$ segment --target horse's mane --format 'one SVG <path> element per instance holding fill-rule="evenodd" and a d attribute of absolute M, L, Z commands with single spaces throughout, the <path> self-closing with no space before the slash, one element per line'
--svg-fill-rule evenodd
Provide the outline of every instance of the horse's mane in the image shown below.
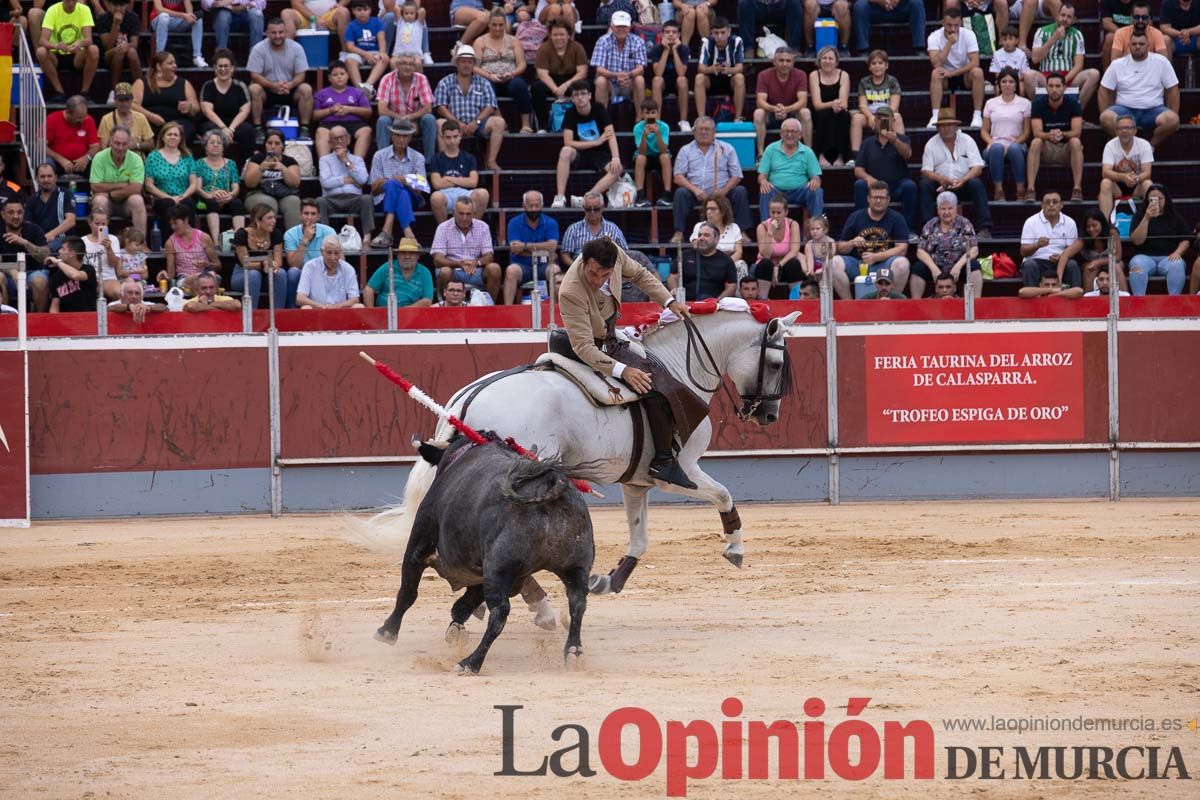
<path fill-rule="evenodd" d="M 710 314 L 693 314 L 692 320 L 698 323 L 707 318 L 722 318 L 736 316 L 758 324 L 764 324 L 758 322 L 754 317 L 746 312 L 729 309 L 720 309 Z M 666 323 L 660 322 L 654 322 L 639 331 L 643 343 L 647 343 L 649 338 L 662 331 L 678 328 L 683 330 L 682 319 Z"/>

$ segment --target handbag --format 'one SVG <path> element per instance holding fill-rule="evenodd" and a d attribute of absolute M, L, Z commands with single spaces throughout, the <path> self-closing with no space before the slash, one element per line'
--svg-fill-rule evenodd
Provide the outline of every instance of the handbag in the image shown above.
<path fill-rule="evenodd" d="M 994 279 L 1009 278 L 1014 278 L 1018 277 L 1018 272 L 1016 264 L 1008 254 L 1003 252 L 997 252 L 992 255 L 991 262 L 992 270 Z"/>
<path fill-rule="evenodd" d="M 554 102 L 550 108 L 549 130 L 553 132 L 557 132 L 561 131 L 567 109 L 572 106 L 571 100 L 560 100 Z"/>

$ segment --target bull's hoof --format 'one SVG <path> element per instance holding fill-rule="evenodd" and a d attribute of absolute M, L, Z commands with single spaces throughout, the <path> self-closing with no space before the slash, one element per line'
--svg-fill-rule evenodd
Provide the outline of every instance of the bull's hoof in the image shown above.
<path fill-rule="evenodd" d="M 384 627 L 380 627 L 375 633 L 373 638 L 378 641 L 388 645 L 395 645 L 397 640 L 397 633 L 388 630 Z"/>
<path fill-rule="evenodd" d="M 742 552 L 735 552 L 728 548 L 727 548 L 723 554 L 725 559 L 737 568 L 741 569 L 743 565 L 744 555 Z"/>
<path fill-rule="evenodd" d="M 588 589 L 591 594 L 607 594 L 612 592 L 611 581 L 611 577 L 607 575 L 594 574 L 590 576 L 588 583 Z"/>
<path fill-rule="evenodd" d="M 476 676 L 479 674 L 478 670 L 472 667 L 464 661 L 455 665 L 454 670 L 457 674 L 464 676 Z"/>
<path fill-rule="evenodd" d="M 583 659 L 583 652 L 581 646 L 573 646 L 566 648 L 564 655 L 564 660 L 565 666 L 568 671 L 578 671 L 582 670 L 584 666 Z"/>
<path fill-rule="evenodd" d="M 540 629 L 553 632 L 556 628 L 556 619 L 553 609 L 546 598 L 544 598 L 531 609 L 533 612 L 533 622 Z"/>
<path fill-rule="evenodd" d="M 460 624 L 452 622 L 448 627 L 445 634 L 445 639 L 446 643 L 456 650 L 465 648 L 469 635 L 464 626 Z"/>

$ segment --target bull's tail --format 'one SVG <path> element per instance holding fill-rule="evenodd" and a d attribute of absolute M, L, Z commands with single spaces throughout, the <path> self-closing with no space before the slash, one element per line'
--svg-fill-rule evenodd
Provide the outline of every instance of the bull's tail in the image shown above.
<path fill-rule="evenodd" d="M 595 469 L 595 464 L 565 465 L 559 457 L 552 457 L 539 460 L 518 459 L 501 482 L 500 491 L 503 496 L 516 502 L 527 504 L 537 504 L 553 502 L 563 496 L 568 490 L 572 489 L 571 476 L 588 478 Z"/>
<path fill-rule="evenodd" d="M 436 474 L 436 467 L 419 458 L 413 465 L 405 485 L 403 502 L 379 512 L 365 520 L 351 517 L 344 533 L 345 538 L 358 545 L 373 551 L 402 555 L 406 547 L 416 513 L 423 499 L 430 489 Z"/>

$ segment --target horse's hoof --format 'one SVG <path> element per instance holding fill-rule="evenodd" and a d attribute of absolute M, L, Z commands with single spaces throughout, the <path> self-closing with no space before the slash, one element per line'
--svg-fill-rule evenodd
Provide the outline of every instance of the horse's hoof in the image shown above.
<path fill-rule="evenodd" d="M 464 676 L 476 676 L 479 674 L 477 669 L 474 669 L 463 661 L 455 665 L 454 670 L 457 674 Z"/>
<path fill-rule="evenodd" d="M 732 552 L 727 549 L 723 554 L 726 559 L 733 565 L 740 569 L 743 567 L 744 554 L 740 552 Z"/>
<path fill-rule="evenodd" d="M 533 608 L 533 622 L 540 629 L 553 632 L 556 628 L 556 619 L 553 609 L 547 600 L 544 598 Z"/>
<path fill-rule="evenodd" d="M 483 620 L 486 614 L 486 604 L 482 603 L 476 607 L 473 613 L 476 619 Z"/>
<path fill-rule="evenodd" d="M 592 574 L 589 579 L 588 584 L 588 591 L 593 594 L 606 594 L 611 593 L 611 577 L 608 575 Z"/>
<path fill-rule="evenodd" d="M 373 638 L 377 641 L 381 642 L 385 644 L 395 646 L 397 639 L 397 633 L 389 631 L 385 627 L 380 627 L 375 633 Z"/>
<path fill-rule="evenodd" d="M 577 646 L 567 647 L 564 656 L 564 662 L 565 666 L 568 671 L 579 671 L 583 669 L 583 652 L 581 647 Z"/>
<path fill-rule="evenodd" d="M 452 622 L 448 627 L 445 634 L 445 640 L 447 644 L 456 649 L 460 649 L 466 646 L 469 635 L 464 626 L 460 624 Z"/>

